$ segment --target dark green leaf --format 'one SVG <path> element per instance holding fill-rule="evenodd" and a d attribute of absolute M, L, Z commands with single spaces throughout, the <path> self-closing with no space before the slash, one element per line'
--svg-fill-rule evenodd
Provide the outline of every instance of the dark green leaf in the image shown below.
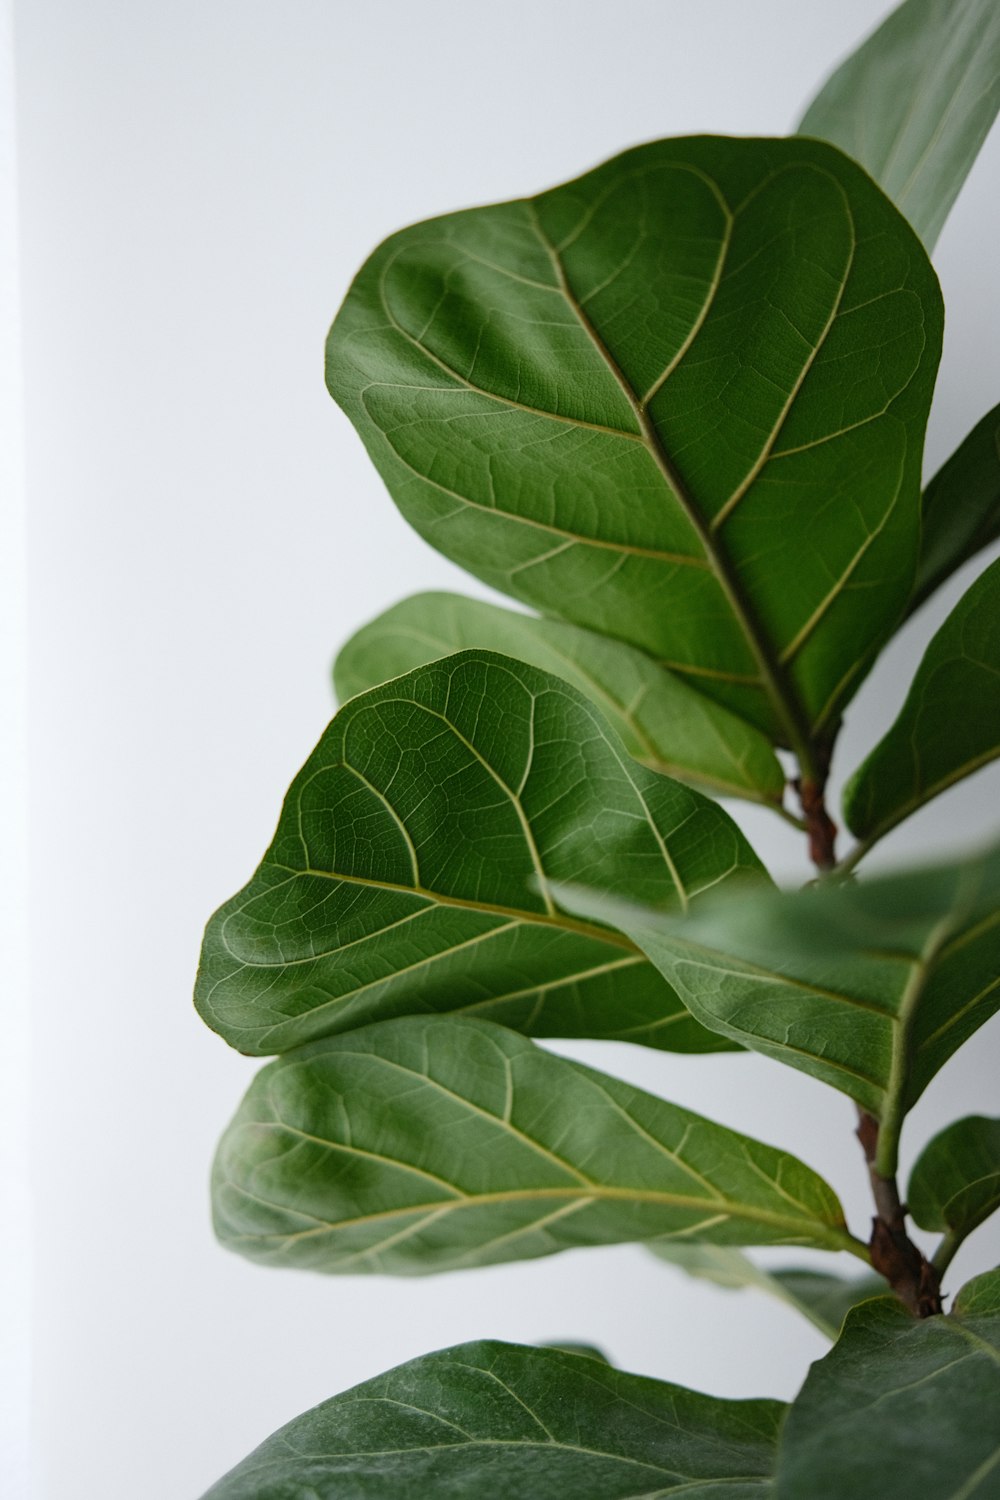
<path fill-rule="evenodd" d="M 563 1249 L 673 1235 L 719 1243 L 792 1243 L 856 1251 L 834 1192 L 812 1171 L 792 1157 L 590 1069 L 551 1055 L 517 1034 L 489 1023 L 435 1016 L 391 1021 L 323 1041 L 274 1062 L 259 1073 L 220 1145 L 212 1181 L 216 1230 L 223 1243 L 254 1260 L 333 1273 L 419 1274 L 543 1256 Z"/>
<path fill-rule="evenodd" d="M 940 292 L 919 240 L 861 169 L 823 142 L 700 137 L 641 146 L 540 197 L 442 217 L 391 236 L 362 269 L 330 333 L 327 384 L 356 425 L 403 514 L 434 546 L 487 582 L 551 614 L 632 643 L 809 760 L 808 734 L 836 717 L 910 597 L 919 539 L 920 458 L 941 333 Z"/>
<path fill-rule="evenodd" d="M 911 611 L 917 608 L 955 570 L 984 547 L 1000 537 L 1000 405 L 982 419 L 925 488 L 922 505 L 923 535 Z"/>
<path fill-rule="evenodd" d="M 875 1275 L 850 1280 L 828 1273 L 796 1268 L 766 1269 L 758 1265 L 739 1249 L 728 1247 L 678 1241 L 653 1241 L 648 1247 L 657 1257 L 682 1269 L 692 1276 L 729 1289 L 753 1288 L 776 1298 L 797 1310 L 832 1341 L 836 1339 L 847 1312 L 859 1302 L 886 1292 L 886 1281 Z"/>
<path fill-rule="evenodd" d="M 196 994 L 200 1012 L 229 1042 L 254 1055 L 285 1051 L 309 1040 L 393 1015 L 470 1010 L 535 1035 L 615 1037 L 677 1050 L 704 1050 L 719 1046 L 691 1017 L 657 972 L 618 934 L 564 915 L 547 893 L 550 879 L 621 886 L 649 900 L 677 909 L 737 872 L 767 879 L 736 826 L 715 803 L 631 761 L 599 712 L 571 686 L 532 667 L 489 653 L 468 652 L 422 667 L 342 708 L 292 785 L 272 844 L 252 881 L 217 913 L 207 928 Z"/>
<path fill-rule="evenodd" d="M 780 805 L 786 779 L 766 736 L 634 648 L 570 624 L 520 614 L 478 601 L 444 593 L 425 593 L 405 600 L 359 631 L 339 653 L 333 675 L 341 701 L 425 663 L 469 647 L 498 650 L 570 681 L 605 713 L 631 756 L 658 771 L 706 786 L 720 794 Z"/>
<path fill-rule="evenodd" d="M 1000 1119 L 970 1116 L 955 1122 L 937 1135 L 925 1148 L 914 1167 L 909 1182 L 907 1196 L 909 1209 L 915 1221 L 924 1229 L 946 1231 L 956 1244 L 961 1241 L 1000 1206 Z"/>
<path fill-rule="evenodd" d="M 1000 9 L 994 0 L 906 0 L 834 73 L 805 114 L 798 132 L 833 142 L 864 165 L 906 215 L 931 250 L 1000 107 Z"/>
<path fill-rule="evenodd" d="M 1000 755 L 1000 564 L 998 560 L 970 587 L 929 644 L 897 720 L 848 782 L 843 796 L 846 823 L 867 848 L 929 800 Z"/>
<path fill-rule="evenodd" d="M 997 1496 L 1000 1463 L 1000 1273 L 991 1272 L 964 1287 L 952 1314 L 916 1321 L 894 1297 L 871 1300 L 849 1314 L 839 1342 L 824 1359 L 814 1364 L 784 1426 L 778 1457 L 775 1500 L 981 1500 Z"/>
<path fill-rule="evenodd" d="M 421 1357 L 326 1402 L 286 1425 L 213 1487 L 204 1500 L 481 1500 L 648 1500 L 683 1492 L 684 1500 L 766 1500 L 783 1404 L 771 1400 L 725 1401 L 612 1369 L 572 1354 L 481 1341 Z"/>
<path fill-rule="evenodd" d="M 1000 851 L 998 847 L 972 860 L 857 883 L 829 884 L 795 893 L 746 891 L 742 896 L 705 903 L 684 922 L 585 890 L 560 891 L 560 900 L 581 912 L 613 922 L 649 954 L 703 1024 L 843 1090 L 882 1121 L 887 1139 L 895 1140 L 899 1121 L 947 1059 L 1000 1005 Z"/>

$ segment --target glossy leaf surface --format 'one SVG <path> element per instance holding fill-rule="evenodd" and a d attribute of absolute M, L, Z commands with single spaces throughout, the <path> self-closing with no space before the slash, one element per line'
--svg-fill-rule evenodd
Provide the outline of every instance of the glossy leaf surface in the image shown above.
<path fill-rule="evenodd" d="M 922 505 L 923 533 L 918 570 L 911 610 L 917 608 L 954 570 L 1000 536 L 1000 405 L 982 419 L 925 488 Z"/>
<path fill-rule="evenodd" d="M 271 1064 L 258 1075 L 220 1145 L 212 1180 L 216 1232 L 226 1245 L 253 1260 L 332 1273 L 419 1274 L 542 1256 L 575 1246 L 617 1243 L 669 1234 L 721 1243 L 793 1243 L 844 1249 L 850 1244 L 836 1196 L 818 1176 L 789 1154 L 751 1140 L 602 1074 L 550 1054 L 514 1032 L 484 1022 L 438 1017 L 392 1021 L 321 1042 Z"/>
<path fill-rule="evenodd" d="M 907 1193 L 908 1207 L 916 1223 L 925 1229 L 947 1231 L 958 1242 L 1000 1207 L 1000 1119 L 970 1115 L 954 1123 L 934 1137 L 918 1158 L 910 1177 Z"/>
<path fill-rule="evenodd" d="M 529 616 L 454 594 L 426 593 L 405 600 L 359 631 L 341 650 L 334 669 L 335 686 L 342 701 L 425 663 L 467 648 L 498 650 L 568 680 L 600 708 L 620 735 L 629 754 L 655 770 L 705 786 L 717 793 L 780 805 L 786 778 L 766 736 L 631 646 L 563 622 Z"/>
<path fill-rule="evenodd" d="M 806 113 L 798 132 L 832 141 L 865 166 L 908 218 L 931 250 L 1000 107 L 1000 10 L 994 0 L 907 0 L 833 74 Z"/>
<path fill-rule="evenodd" d="M 681 1051 L 718 1047 L 629 941 L 560 912 L 545 884 L 560 877 L 617 883 L 676 910 L 735 873 L 766 878 L 740 831 L 715 802 L 632 761 L 600 713 L 576 689 L 531 666 L 486 652 L 462 652 L 355 698 L 341 709 L 289 790 L 274 840 L 254 878 L 208 924 L 195 998 L 206 1021 L 243 1052 L 264 1055 L 378 1019 L 432 1011 L 470 1011 L 542 1037 L 613 1037 Z"/>
<path fill-rule="evenodd" d="M 1000 755 L 1000 559 L 971 586 L 930 642 L 896 722 L 851 778 L 844 791 L 844 816 L 851 830 L 869 846 L 921 806 Z"/>
<path fill-rule="evenodd" d="M 617 1037 L 680 1050 L 716 1047 L 653 968 L 620 935 L 562 914 L 548 893 L 548 881 L 568 878 L 622 886 L 668 908 L 684 909 L 699 892 L 740 872 L 766 879 L 737 827 L 715 803 L 632 762 L 598 711 L 568 684 L 524 664 L 492 654 L 469 652 L 427 665 L 344 706 L 288 791 L 274 841 L 250 884 L 219 911 L 207 928 L 196 995 L 201 1014 L 232 1044 L 255 1055 L 284 1051 L 320 1036 L 399 1014 L 470 1010 L 532 1034 Z"/>
<path fill-rule="evenodd" d="M 330 333 L 327 385 L 355 424 L 404 516 L 438 549 L 492 585 L 559 617 L 633 643 L 772 736 L 801 751 L 815 725 L 833 721 L 910 596 L 919 536 L 920 456 L 941 334 L 940 292 L 922 247 L 904 220 L 856 165 L 822 142 L 699 137 L 641 146 L 539 197 L 442 217 L 392 235 L 363 267 Z"/>
<path fill-rule="evenodd" d="M 589 1358 L 559 1352 L 481 1341 L 418 1358 L 326 1402 L 287 1424 L 213 1487 L 203 1500 L 394 1500 L 404 1496 L 430 1500 L 542 1500 L 651 1500 L 681 1492 L 686 1500 L 763 1500 L 768 1494 L 778 1427 L 785 1407 L 777 1401 L 724 1401 L 604 1366 Z"/>
<path fill-rule="evenodd" d="M 679 1241 L 650 1242 L 649 1248 L 659 1259 L 676 1266 L 692 1276 L 731 1290 L 753 1289 L 773 1297 L 798 1311 L 831 1340 L 836 1339 L 847 1312 L 860 1302 L 886 1292 L 886 1281 L 878 1275 L 849 1279 L 829 1273 L 799 1268 L 769 1269 L 758 1265 L 741 1250 L 729 1247 Z"/>
<path fill-rule="evenodd" d="M 582 912 L 614 922 L 646 951 L 705 1025 L 841 1089 L 876 1116 L 895 1125 L 950 1056 L 1000 1005 L 1000 851 L 999 847 L 967 862 L 794 893 L 748 891 L 738 899 L 721 899 L 680 921 L 582 890 L 560 892 L 560 899 Z"/>
<path fill-rule="evenodd" d="M 776 1500 L 869 1500 L 989 1500 L 997 1494 L 1000 1454 L 1000 1272 L 978 1277 L 962 1290 L 952 1314 L 915 1320 L 895 1298 L 879 1298 L 850 1312 L 839 1342 L 824 1359 L 814 1364 L 788 1416 L 780 1444 L 775 1489 Z"/>

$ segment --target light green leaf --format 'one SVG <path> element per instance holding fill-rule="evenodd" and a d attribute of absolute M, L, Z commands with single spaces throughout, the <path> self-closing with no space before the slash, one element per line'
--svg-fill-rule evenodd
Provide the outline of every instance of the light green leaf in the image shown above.
<path fill-rule="evenodd" d="M 657 1257 L 684 1270 L 687 1274 L 731 1290 L 750 1288 L 766 1293 L 798 1311 L 831 1340 L 836 1339 L 847 1312 L 861 1301 L 886 1292 L 886 1282 L 881 1276 L 873 1275 L 850 1280 L 829 1273 L 797 1268 L 766 1269 L 757 1265 L 748 1255 L 736 1248 L 679 1241 L 652 1241 L 648 1247 Z"/>
<path fill-rule="evenodd" d="M 917 1161 L 910 1176 L 907 1194 L 908 1208 L 916 1223 L 925 1229 L 946 1231 L 954 1248 L 1000 1206 L 1000 1119 L 970 1116 L 953 1123 L 931 1140 Z"/>
<path fill-rule="evenodd" d="M 930 251 L 1000 108 L 1000 11 L 995 0 L 907 0 L 836 70 L 809 108 L 798 128 L 800 134 L 830 140 L 864 165 L 912 223 Z"/>
<path fill-rule="evenodd" d="M 251 882 L 216 914 L 207 928 L 196 992 L 200 1012 L 230 1043 L 253 1055 L 282 1052 L 310 1040 L 394 1015 L 448 1011 L 474 1012 L 535 1035 L 614 1037 L 676 1050 L 707 1050 L 718 1046 L 626 938 L 562 913 L 547 891 L 550 880 L 619 885 L 666 908 L 683 909 L 703 891 L 738 874 L 767 878 L 736 826 L 714 802 L 631 761 L 599 712 L 571 686 L 530 666 L 485 652 L 467 652 L 424 667 L 353 700 L 340 711 L 289 790 L 274 840 Z"/>
<path fill-rule="evenodd" d="M 430 543 L 482 579 L 547 613 L 632 643 L 811 762 L 810 734 L 835 718 L 909 600 L 918 545 L 921 448 L 942 332 L 940 293 L 921 244 L 859 167 L 822 142 L 701 137 L 652 143 L 629 151 L 575 181 L 536 197 L 435 219 L 391 236 L 360 271 L 327 341 L 327 385 L 356 425 L 401 511 Z"/>
<path fill-rule="evenodd" d="M 922 505 L 923 533 L 916 582 L 910 606 L 911 613 L 961 565 L 1000 536 L 1000 406 L 995 407 L 976 426 L 925 488 Z"/>
<path fill-rule="evenodd" d="M 210 1490 L 203 1500 L 484 1500 L 652 1500 L 682 1492 L 685 1500 L 766 1500 L 783 1403 L 768 1400 L 726 1401 L 609 1368 L 579 1355 L 480 1341 L 418 1358 L 324 1403 L 284 1426 Z"/>
<path fill-rule="evenodd" d="M 849 780 L 844 792 L 844 814 L 849 827 L 861 839 L 865 850 L 921 806 L 1000 755 L 1000 559 L 973 583 L 929 644 L 896 722 Z"/>
<path fill-rule="evenodd" d="M 613 922 L 648 954 L 703 1024 L 842 1090 L 882 1121 L 880 1152 L 894 1151 L 901 1119 L 949 1057 L 1000 1005 L 1000 850 L 999 846 L 975 858 L 858 883 L 828 884 L 795 893 L 753 891 L 707 903 L 682 921 L 583 889 L 559 890 L 561 902 L 584 914 Z M 879 1169 L 885 1176 L 895 1167 L 882 1156 Z"/>
<path fill-rule="evenodd" d="M 871 1300 L 850 1313 L 838 1344 L 814 1365 L 788 1415 L 779 1446 L 775 1500 L 875 1500 L 993 1500 L 1000 1477 L 1000 1273 L 992 1272 L 965 1286 L 952 1313 L 916 1321 L 894 1297 Z"/>
<path fill-rule="evenodd" d="M 588 1068 L 551 1055 L 517 1034 L 489 1023 L 435 1016 L 390 1021 L 321 1042 L 278 1060 L 259 1073 L 220 1144 L 212 1180 L 216 1232 L 225 1245 L 256 1261 L 332 1273 L 420 1274 L 544 1256 L 573 1246 L 600 1245 L 672 1235 L 724 1244 L 794 1243 L 864 1253 L 846 1232 L 838 1199 L 822 1180 L 798 1160 Z"/>
<path fill-rule="evenodd" d="M 342 701 L 425 663 L 469 647 L 497 650 L 568 680 L 605 713 L 631 755 L 654 770 L 708 787 L 716 793 L 780 805 L 786 778 L 766 736 L 636 649 L 571 624 L 515 613 L 490 604 L 447 593 L 426 593 L 404 600 L 358 632 L 341 650 L 334 668 L 335 688 Z"/>

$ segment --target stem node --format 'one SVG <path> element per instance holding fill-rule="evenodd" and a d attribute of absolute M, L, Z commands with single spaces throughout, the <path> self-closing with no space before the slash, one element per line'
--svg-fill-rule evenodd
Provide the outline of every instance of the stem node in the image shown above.
<path fill-rule="evenodd" d="M 926 1318 L 943 1312 L 940 1288 L 940 1273 L 909 1238 L 906 1229 L 906 1209 L 900 1200 L 895 1176 L 884 1177 L 879 1173 L 876 1162 L 879 1132 L 879 1123 L 869 1112 L 861 1111 L 857 1133 L 868 1165 L 876 1213 L 872 1220 L 872 1233 L 869 1247 L 873 1269 L 885 1277 L 891 1288 L 915 1317 Z"/>

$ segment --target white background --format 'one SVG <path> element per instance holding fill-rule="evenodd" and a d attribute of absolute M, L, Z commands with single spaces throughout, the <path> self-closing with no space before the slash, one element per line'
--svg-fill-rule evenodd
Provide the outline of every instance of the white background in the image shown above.
<path fill-rule="evenodd" d="M 255 1070 L 198 1022 L 189 1001 L 202 923 L 249 875 L 268 841 L 284 789 L 331 714 L 327 669 L 334 649 L 361 623 L 408 592 L 439 586 L 482 592 L 407 530 L 321 380 L 322 336 L 355 270 L 376 241 L 401 224 L 458 207 L 537 191 L 645 138 L 702 131 L 772 134 L 786 132 L 826 71 L 886 10 L 878 0 L 620 0 L 614 11 L 599 3 L 347 0 L 23 0 L 16 29 L 30 593 L 32 894 L 34 1491 L 35 1500 L 191 1500 L 278 1424 L 313 1403 L 410 1356 L 473 1337 L 592 1339 L 624 1366 L 725 1394 L 792 1394 L 823 1340 L 782 1309 L 685 1281 L 635 1248 L 575 1253 L 525 1265 L 421 1281 L 323 1279 L 244 1264 L 212 1242 L 205 1185 L 213 1145 Z M 789 1144 L 832 1179 L 862 1233 L 868 1211 L 848 1100 L 760 1058 L 682 1059 L 632 1048 L 570 1050 L 764 1139 Z M 949 308 L 946 354 L 928 461 L 932 469 L 998 396 L 998 139 L 986 150 L 942 238 L 937 259 Z M 893 717 L 928 632 L 968 582 L 968 573 L 900 638 L 861 693 L 841 745 L 842 773 Z M 983 772 L 886 843 L 881 862 L 981 839 L 996 830 L 998 775 Z M 956 1113 L 996 1111 L 996 1025 L 945 1070 L 911 1119 L 906 1158 Z M 792 879 L 807 874 L 789 831 L 758 816 L 743 820 L 764 856 Z M 983 1235 L 949 1283 L 998 1259 L 998 1239 Z M 25 1214 L 3 1238 L 24 1251 Z M 24 1077 L 23 1038 L 6 1071 Z"/>

